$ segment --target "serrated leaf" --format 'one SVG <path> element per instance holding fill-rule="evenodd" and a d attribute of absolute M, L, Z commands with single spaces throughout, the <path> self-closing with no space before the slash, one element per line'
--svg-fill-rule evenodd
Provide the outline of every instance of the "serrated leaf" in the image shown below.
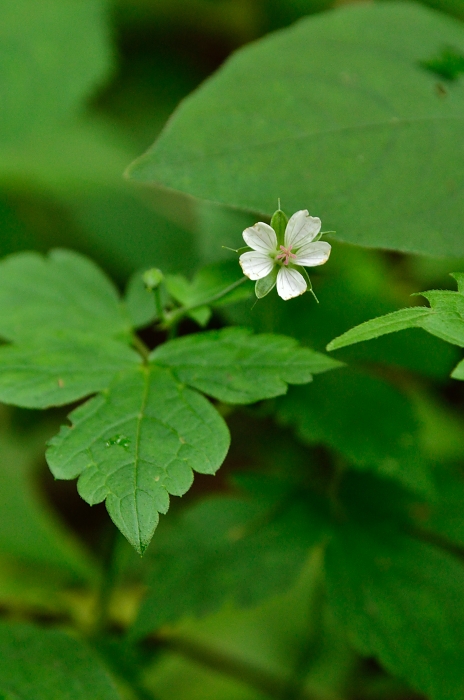
<path fill-rule="evenodd" d="M 123 343 L 107 338 L 64 333 L 53 337 L 35 339 L 26 345 L 12 345 L 0 346 L 0 402 L 28 408 L 43 408 L 67 404 L 107 388 L 118 373 L 141 362 L 140 355 Z"/>
<path fill-rule="evenodd" d="M 117 290 L 96 264 L 83 256 L 72 251 L 54 250 L 46 258 L 37 253 L 21 253 L 7 257 L 0 264 L 0 336 L 6 340 L 28 342 L 33 338 L 66 330 L 108 337 L 127 337 L 130 329 L 129 319 L 119 300 Z"/>
<path fill-rule="evenodd" d="M 358 649 L 367 656 L 375 656 L 387 670 L 403 679 L 433 700 L 461 700 L 464 677 L 462 661 L 464 650 L 462 631 L 464 624 L 463 592 L 464 588 L 464 568 L 461 562 L 445 552 L 407 536 L 391 528 L 379 528 L 375 520 L 360 524 L 344 522 L 330 542 L 327 553 L 326 571 L 329 601 L 338 618 L 345 626 Z"/>
<path fill-rule="evenodd" d="M 58 436 L 52 439 L 47 454 L 47 461 L 56 478 L 72 479 L 79 476 L 78 489 L 81 496 L 91 505 L 105 500 L 108 511 L 115 524 L 138 552 L 143 553 L 151 539 L 158 522 L 158 513 L 165 513 L 169 506 L 169 494 L 181 496 L 191 487 L 194 471 L 213 475 L 221 465 L 229 447 L 229 434 L 225 423 L 209 402 L 200 394 L 179 384 L 168 369 L 153 366 L 139 368 L 124 373 L 117 378 L 109 389 L 86 403 L 71 414 L 72 427 L 63 427 Z"/>
<path fill-rule="evenodd" d="M 362 470 L 371 470 L 399 481 L 410 488 L 428 493 L 433 489 L 427 464 L 418 447 L 419 438 L 418 425 L 412 406 L 404 395 L 382 380 L 365 375 L 347 367 L 336 373 L 329 373 L 317 378 L 311 387 L 295 387 L 279 401 L 277 412 L 280 421 L 295 428 L 299 437 L 309 444 L 324 444 L 346 458 L 353 467 Z"/>
<path fill-rule="evenodd" d="M 431 308 L 421 307 L 405 309 L 368 321 L 353 328 L 330 342 L 327 346 L 327 350 L 335 350 L 359 342 L 375 338 L 382 335 L 413 327 L 419 327 L 449 343 L 459 346 L 464 348 L 464 295 L 462 291 L 463 277 L 461 273 L 456 273 L 452 275 L 458 282 L 458 291 L 444 290 L 435 290 L 419 293 L 429 301 Z"/>
<path fill-rule="evenodd" d="M 411 308 L 401 309 L 386 315 L 370 320 L 355 327 L 330 342 L 327 346 L 328 351 L 335 350 L 350 345 L 379 337 L 383 335 L 414 327 L 420 327 L 424 318 L 432 313 L 432 310 L 422 307 L 413 307 Z"/>
<path fill-rule="evenodd" d="M 77 639 L 61 631 L 40 628 L 25 624 L 1 623 L 0 628 L 0 692 L 6 693 L 6 697 L 12 696 L 22 700 L 88 700 L 92 697 L 96 700 L 120 700 L 120 696 L 111 678 L 97 656 Z"/>
<path fill-rule="evenodd" d="M 287 390 L 287 384 L 303 384 L 311 381 L 313 374 L 327 371 L 339 367 L 341 363 L 334 364 L 329 357 L 306 348 L 299 347 L 296 340 L 288 337 L 268 334 L 252 335 L 248 329 L 230 328 L 185 337 L 168 342 L 155 350 L 150 357 L 153 363 L 171 368 L 181 381 L 223 402 L 246 404 L 284 394 Z"/>
<path fill-rule="evenodd" d="M 288 28 L 241 49 L 179 107 L 154 146 L 131 166 L 129 173 L 135 179 L 169 186 L 203 199 L 272 215 L 278 196 L 290 213 L 310 204 L 312 214 L 321 216 L 326 229 L 336 229 L 338 238 L 352 243 L 434 255 L 460 256 L 464 251 L 461 224 L 464 214 L 461 184 L 464 170 L 462 151 L 456 148 L 462 129 L 464 90 L 460 80 L 442 96 L 437 90 L 437 77 L 421 66 L 421 62 L 435 56 L 444 45 L 464 52 L 464 29 L 457 21 L 411 2 L 391 2 L 348 6 L 309 17 Z"/>
<path fill-rule="evenodd" d="M 148 579 L 149 592 L 143 603 L 131 633 L 134 638 L 139 638 L 169 622 L 177 621 L 187 614 L 204 615 L 231 601 L 243 606 L 254 604 L 272 595 L 280 594 L 293 584 L 306 562 L 312 547 L 321 542 L 330 528 L 327 505 L 323 499 L 299 490 L 299 494 L 292 493 L 288 485 L 266 480 L 260 477 L 255 485 L 257 492 L 254 496 L 216 497 L 208 499 L 192 507 L 176 520 L 163 523 L 154 545 Z"/>

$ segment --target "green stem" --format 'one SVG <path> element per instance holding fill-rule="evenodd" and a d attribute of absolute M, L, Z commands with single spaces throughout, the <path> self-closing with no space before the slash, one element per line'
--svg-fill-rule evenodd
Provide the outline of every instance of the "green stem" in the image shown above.
<path fill-rule="evenodd" d="M 164 321 L 162 324 L 162 328 L 166 329 L 166 330 L 177 324 L 190 312 L 200 307 L 209 305 L 217 301 L 229 293 L 248 280 L 248 277 L 244 276 L 224 289 L 210 297 L 190 305 L 183 306 L 169 313 L 170 312 L 164 314 Z"/>
<path fill-rule="evenodd" d="M 140 337 L 135 334 L 132 337 L 132 344 L 135 349 L 140 353 L 145 362 L 147 362 L 150 354 L 150 350 L 140 338 Z"/>

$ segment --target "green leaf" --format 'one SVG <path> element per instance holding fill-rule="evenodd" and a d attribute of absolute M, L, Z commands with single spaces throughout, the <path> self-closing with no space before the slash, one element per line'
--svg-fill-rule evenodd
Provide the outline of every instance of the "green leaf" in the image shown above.
<path fill-rule="evenodd" d="M 2 106 L 0 117 L 0 141 L 9 142 L 26 138 L 32 134 L 50 133 L 56 129 L 57 125 L 75 114 L 84 100 L 108 75 L 111 64 L 111 56 L 105 9 L 106 3 L 102 0 L 42 0 L 39 5 L 33 0 L 2 0 L 0 8 L 0 25 L 2 29 L 0 40 L 0 102 Z"/>
<path fill-rule="evenodd" d="M 125 303 L 132 323 L 135 328 L 142 328 L 150 324 L 157 318 L 157 314 L 153 290 L 148 290 L 143 280 L 143 271 L 139 270 L 132 275 L 129 280 L 125 292 Z"/>
<path fill-rule="evenodd" d="M 431 308 L 421 307 L 403 309 L 381 317 L 363 323 L 331 341 L 327 346 L 327 350 L 332 350 L 363 341 L 378 337 L 382 335 L 413 327 L 419 327 L 449 343 L 459 346 L 464 348 L 464 308 L 463 277 L 462 273 L 456 273 L 452 275 L 458 282 L 458 291 L 444 290 L 435 290 L 419 293 L 429 301 Z"/>
<path fill-rule="evenodd" d="M 191 282 L 181 275 L 166 275 L 166 287 L 173 298 L 181 304 L 187 306 L 193 306 L 209 300 L 222 292 L 226 288 L 239 280 L 242 276 L 238 262 L 224 261 L 205 266 L 198 271 Z M 194 320 L 201 326 L 206 326 L 211 316 L 211 307 L 219 307 L 237 302 L 249 298 L 251 291 L 251 284 L 246 284 L 238 287 L 214 302 L 197 308 L 188 314 Z"/>
<path fill-rule="evenodd" d="M 20 700 L 88 700 L 93 697 L 97 700 L 120 700 L 120 696 L 106 669 L 102 666 L 97 656 L 77 639 L 58 630 L 45 629 L 23 624 L 1 623 L 0 628 L 0 692 L 6 693 L 6 697 L 16 697 Z"/>
<path fill-rule="evenodd" d="M 328 546 L 326 569 L 329 600 L 339 620 L 344 624 L 357 648 L 366 656 L 375 656 L 387 670 L 403 679 L 433 700 L 461 700 L 464 677 L 462 661 L 464 650 L 462 631 L 464 624 L 464 611 L 462 600 L 464 585 L 464 568 L 461 562 L 443 551 L 388 528 L 381 528 L 373 520 L 359 524 L 344 522 Z"/>
<path fill-rule="evenodd" d="M 464 360 L 461 360 L 452 372 L 451 377 L 455 379 L 464 380 Z"/>
<path fill-rule="evenodd" d="M 128 169 L 134 179 L 168 186 L 210 201 L 272 215 L 277 197 L 281 197 L 285 210 L 291 213 L 310 204 L 312 214 L 321 215 L 325 229 L 336 229 L 339 239 L 361 245 L 446 256 L 458 256 L 464 253 L 461 223 L 464 217 L 463 175 L 464 157 L 457 146 L 462 131 L 464 92 L 462 80 L 453 85 L 444 97 L 437 89 L 437 77 L 419 65 L 447 45 L 464 52 L 464 28 L 457 21 L 413 3 L 393 2 L 355 5 L 316 15 L 239 50 L 221 69 L 181 104 L 154 146 Z"/>
<path fill-rule="evenodd" d="M 335 350 L 356 343 L 379 337 L 383 335 L 414 327 L 421 327 L 423 318 L 433 313 L 430 309 L 423 307 L 413 307 L 399 310 L 381 317 L 370 320 L 355 327 L 330 342 L 327 346 L 328 351 Z"/>
<path fill-rule="evenodd" d="M 58 436 L 52 439 L 46 455 L 50 468 L 56 478 L 71 479 L 79 476 L 78 489 L 81 496 L 91 505 L 105 500 L 108 511 L 115 524 L 139 553 L 143 553 L 150 541 L 158 522 L 158 513 L 166 513 L 169 506 L 169 494 L 181 496 L 191 487 L 194 471 L 213 475 L 221 465 L 229 447 L 229 434 L 225 423 L 209 402 L 198 393 L 179 384 L 168 369 L 154 366 L 138 368 L 124 373 L 117 378 L 109 389 L 86 403 L 71 414 L 72 427 L 63 427 Z"/>
<path fill-rule="evenodd" d="M 158 347 L 151 355 L 151 361 L 159 365 L 170 367 L 181 381 L 223 402 L 247 404 L 284 394 L 287 390 L 287 384 L 303 384 L 311 381 L 313 374 L 327 371 L 340 366 L 323 354 L 298 346 L 297 341 L 289 337 L 266 334 L 253 335 L 247 329 L 231 328 L 176 339 Z"/>
<path fill-rule="evenodd" d="M 141 362 L 141 356 L 125 344 L 114 340 L 92 336 L 82 336 L 63 333 L 61 336 L 35 339 L 26 345 L 9 345 L 0 347 L 0 402 L 30 408 L 43 408 L 67 404 L 107 388 L 116 374 Z"/>
<path fill-rule="evenodd" d="M 361 470 L 371 470 L 394 479 L 415 490 L 430 492 L 432 487 L 428 468 L 418 446 L 419 438 L 417 421 L 412 408 L 406 397 L 386 382 L 347 368 L 335 373 L 329 373 L 320 377 L 309 387 L 292 388 L 279 402 L 277 414 L 281 421 L 294 427 L 299 437 L 309 444 L 324 444 L 347 459 L 352 466 Z"/>
<path fill-rule="evenodd" d="M 0 264 L 0 336 L 6 340 L 30 342 L 32 338 L 69 331 L 108 337 L 128 337 L 130 328 L 129 320 L 119 300 L 117 290 L 97 266 L 85 257 L 71 251 L 54 250 L 46 258 L 36 253 L 21 253 L 5 258 Z"/>
<path fill-rule="evenodd" d="M 149 590 L 132 630 L 132 637 L 139 638 L 167 623 L 176 621 L 187 614 L 204 615 L 231 601 L 243 606 L 254 604 L 272 595 L 281 594 L 293 584 L 308 558 L 311 548 L 322 541 L 329 527 L 323 499 L 304 493 L 300 486 L 298 494 L 290 492 L 288 485 L 256 477 L 257 492 L 252 499 L 251 495 L 209 498 L 190 508 L 179 518 L 164 523 L 157 536 L 151 556 L 148 582 Z"/>

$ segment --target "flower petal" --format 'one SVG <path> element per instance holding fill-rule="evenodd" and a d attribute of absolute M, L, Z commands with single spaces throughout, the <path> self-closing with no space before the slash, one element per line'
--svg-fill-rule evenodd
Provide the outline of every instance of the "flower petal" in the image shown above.
<path fill-rule="evenodd" d="M 285 233 L 285 248 L 298 248 L 303 245 L 311 242 L 319 232 L 321 228 L 321 220 L 317 217 L 309 216 L 308 210 L 300 210 L 291 217 L 287 225 Z"/>
<path fill-rule="evenodd" d="M 287 300 L 298 296 L 304 293 L 307 288 L 307 284 L 303 276 L 295 269 L 282 266 L 279 271 L 277 277 L 277 292 L 282 299 Z"/>
<path fill-rule="evenodd" d="M 245 275 L 252 280 L 257 280 L 267 276 L 272 270 L 274 266 L 274 262 L 268 255 L 258 251 L 250 251 L 241 255 L 239 259 L 240 264 Z"/>
<path fill-rule="evenodd" d="M 330 256 L 331 248 L 330 244 L 324 241 L 317 241 L 319 242 L 309 243 L 303 246 L 298 250 L 297 257 L 293 261 L 295 264 L 308 267 L 318 266 L 324 264 Z"/>
<path fill-rule="evenodd" d="M 248 246 L 254 250 L 266 253 L 277 250 L 277 237 L 273 228 L 267 224 L 262 222 L 258 222 L 253 226 L 248 228 L 243 231 L 243 237 Z"/>

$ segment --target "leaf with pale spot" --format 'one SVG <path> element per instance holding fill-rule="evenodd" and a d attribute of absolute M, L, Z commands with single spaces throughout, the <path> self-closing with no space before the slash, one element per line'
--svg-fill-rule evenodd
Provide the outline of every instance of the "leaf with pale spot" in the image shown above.
<path fill-rule="evenodd" d="M 143 553 L 151 540 L 159 518 L 158 513 L 166 513 L 169 506 L 169 494 L 181 496 L 191 487 L 194 471 L 206 474 L 214 474 L 224 461 L 229 445 L 229 432 L 223 420 L 207 399 L 195 391 L 181 385 L 167 368 L 152 366 L 135 368 L 120 375 L 108 389 L 73 412 L 70 417 L 73 426 L 62 428 L 58 436 L 52 439 L 46 455 L 50 468 L 56 478 L 69 479 L 79 477 L 78 488 L 80 495 L 90 504 L 106 501 L 108 511 L 115 524 L 139 553 Z"/>

